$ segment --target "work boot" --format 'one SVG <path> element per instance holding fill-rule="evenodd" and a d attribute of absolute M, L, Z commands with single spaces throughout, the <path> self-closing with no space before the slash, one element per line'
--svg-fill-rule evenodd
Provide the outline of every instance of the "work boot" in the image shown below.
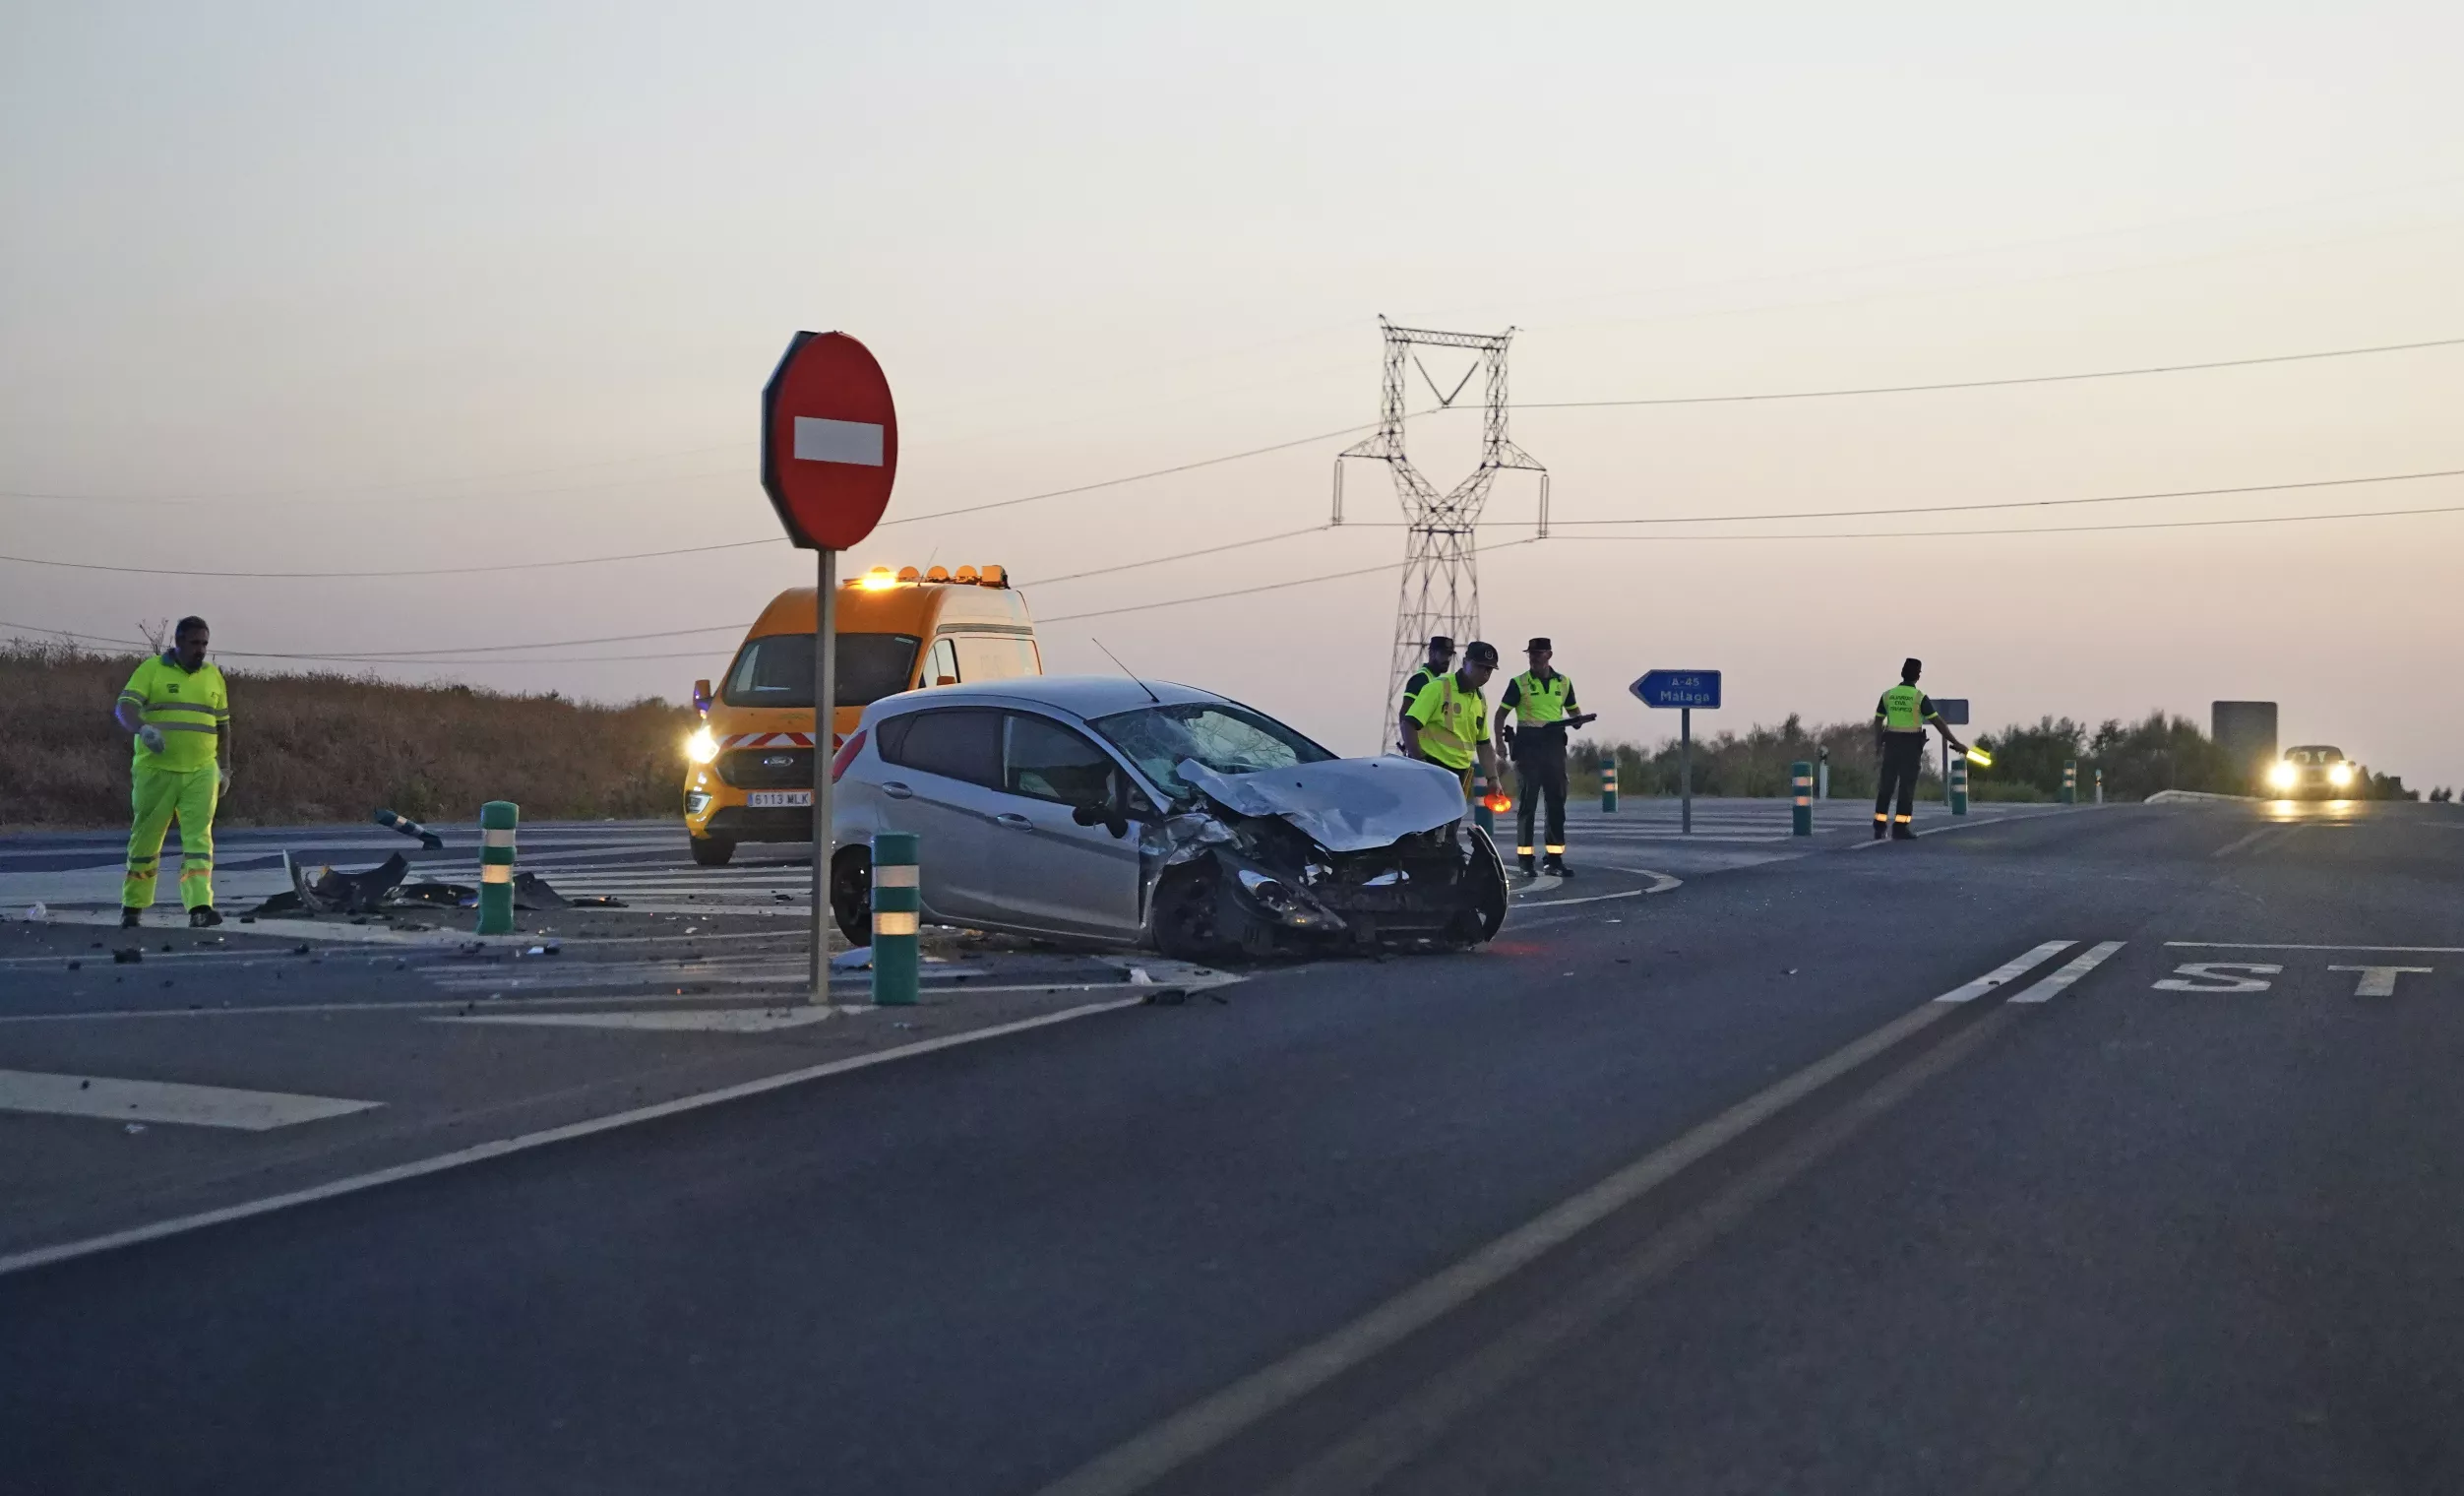
<path fill-rule="evenodd" d="M 121 912 L 120 927 L 124 929 L 140 928 L 141 920 L 141 912 L 139 908 L 131 906 L 124 906 Z"/>
<path fill-rule="evenodd" d="M 206 928 L 217 926 L 223 922 L 222 916 L 210 904 L 191 908 L 188 913 L 188 923 L 193 928 Z"/>
<path fill-rule="evenodd" d="M 1542 872 L 1563 878 L 1573 876 L 1571 871 L 1561 858 L 1551 858 L 1542 864 Z"/>
<path fill-rule="evenodd" d="M 1534 859 L 1528 856 L 1518 857 L 1518 870 L 1521 876 L 1528 878 L 1537 877 L 1537 872 Z"/>
<path fill-rule="evenodd" d="M 1915 840 L 1917 835 L 1910 826 L 1898 826 L 1893 828 L 1890 835 L 1891 840 L 1898 841 Z"/>
<path fill-rule="evenodd" d="M 1884 839 L 1887 834 L 1886 824 L 1879 820 L 1873 825 L 1872 840 L 1879 841 Z"/>

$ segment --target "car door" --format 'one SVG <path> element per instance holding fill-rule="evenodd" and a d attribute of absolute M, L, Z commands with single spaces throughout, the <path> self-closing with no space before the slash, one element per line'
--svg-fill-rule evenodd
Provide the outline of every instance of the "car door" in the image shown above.
<path fill-rule="evenodd" d="M 1019 921 L 1053 933 L 1133 943 L 1141 932 L 1140 839 L 1135 825 L 1117 837 L 1107 825 L 1078 825 L 1078 808 L 1121 803 L 1130 781 L 1117 760 L 1087 735 L 1055 718 L 1015 710 L 1005 716 L 1002 742 L 1004 803 L 989 850 L 1002 901 Z"/>
<path fill-rule="evenodd" d="M 988 922 L 994 919 L 999 905 L 989 887 L 987 850 L 1008 798 L 1000 791 L 1003 713 L 991 708 L 951 708 L 905 713 L 884 721 L 878 731 L 882 772 L 876 786 L 878 821 L 883 828 L 917 835 L 919 896 L 927 913 L 943 921 Z"/>

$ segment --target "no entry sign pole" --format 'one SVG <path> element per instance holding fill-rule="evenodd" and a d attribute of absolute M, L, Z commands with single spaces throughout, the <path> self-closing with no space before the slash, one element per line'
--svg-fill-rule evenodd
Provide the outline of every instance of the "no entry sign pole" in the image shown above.
<path fill-rule="evenodd" d="M 838 552 L 862 541 L 882 518 L 893 484 L 897 454 L 895 409 L 886 378 L 868 348 L 844 333 L 798 332 L 763 391 L 762 476 L 768 494 L 790 540 L 817 553 L 811 810 L 813 847 L 809 974 L 810 1001 L 828 1003 L 830 966 L 828 951 L 834 832 L 832 766 L 837 751 L 835 631 Z"/>
<path fill-rule="evenodd" d="M 810 1001 L 819 1005 L 829 1001 L 828 942 L 832 852 L 833 844 L 833 775 L 836 667 L 834 642 L 835 634 L 837 550 L 826 546 L 818 549 L 815 645 L 815 683 L 816 722 L 813 753 L 812 838 L 814 845 L 811 886 L 812 921 L 809 962 Z"/>

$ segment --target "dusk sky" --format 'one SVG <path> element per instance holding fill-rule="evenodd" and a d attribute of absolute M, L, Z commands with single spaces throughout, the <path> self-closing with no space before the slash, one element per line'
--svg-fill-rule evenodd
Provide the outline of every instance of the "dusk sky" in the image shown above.
<path fill-rule="evenodd" d="M 903 461 L 891 520 L 1078 486 L 1366 424 L 1378 414 L 1379 322 L 1515 335 L 1511 391 L 1529 406 L 2009 379 L 2464 340 L 2464 9 L 2451 4 L 1954 6 L 547 5 L 10 5 L 0 16 L 0 547 L 11 558 L 192 571 L 410 571 L 664 550 L 776 536 L 757 476 L 758 391 L 794 330 L 843 328 L 873 347 L 898 395 Z M 1529 545 L 1530 479 L 1502 479 L 1483 530 L 1483 634 L 1509 653 L 1544 632 L 1613 739 L 1674 732 L 1620 689 L 1647 666 L 1723 668 L 1729 704 L 1696 729 L 1862 717 L 1908 654 L 1988 728 L 2048 714 L 2094 719 L 2277 699 L 2286 742 L 2326 741 L 2418 786 L 2464 781 L 2463 511 L 2244 526 L 1974 533 L 2464 507 L 2464 476 L 2016 510 L 1727 523 L 1716 516 L 2081 499 L 2464 470 L 2464 344 L 2181 373 L 1895 395 L 1514 411 L 1512 437 L 1552 470 L 1557 534 Z M 1325 522 L 1335 436 L 1242 461 L 969 517 L 885 527 L 848 564 L 1004 563 L 1024 588 L 1054 670 L 1133 668 L 1231 693 L 1355 753 L 1374 747 L 1395 604 L 1393 572 L 1187 605 L 1109 611 L 1397 561 L 1404 543 L 1384 472 L 1351 468 L 1344 529 Z M 343 580 L 147 576 L 0 561 L 0 637 L 50 629 L 124 640 L 144 621 L 201 612 L 235 671 L 260 654 L 423 657 L 386 673 L 607 699 L 685 695 L 733 652 L 733 631 L 544 649 L 543 643 L 740 626 L 813 561 L 780 542 L 543 570 Z M 1444 487 L 1475 452 L 1477 381 L 1456 409 L 1413 422 L 1413 456 Z M 1226 554 L 1052 581 L 1221 543 L 1281 535 Z"/>

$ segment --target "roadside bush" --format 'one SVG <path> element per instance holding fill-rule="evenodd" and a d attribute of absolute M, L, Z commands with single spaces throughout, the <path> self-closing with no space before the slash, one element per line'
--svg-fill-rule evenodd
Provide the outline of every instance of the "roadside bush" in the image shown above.
<path fill-rule="evenodd" d="M 676 810 L 682 774 L 681 743 L 696 719 L 692 711 L 652 699 L 622 706 L 588 706 L 558 697 L 505 694 L 462 685 L 422 686 L 324 673 L 260 673 L 231 669 L 234 785 L 217 818 L 225 824 L 272 825 L 360 819 L 381 805 L 416 819 L 468 820 L 489 798 L 517 801 L 528 819 L 660 816 Z M 138 658 L 20 642 L 0 646 L 0 691 L 11 706 L 0 717 L 0 825 L 70 828 L 123 826 L 128 815 L 128 740 L 111 720 L 111 707 Z"/>

